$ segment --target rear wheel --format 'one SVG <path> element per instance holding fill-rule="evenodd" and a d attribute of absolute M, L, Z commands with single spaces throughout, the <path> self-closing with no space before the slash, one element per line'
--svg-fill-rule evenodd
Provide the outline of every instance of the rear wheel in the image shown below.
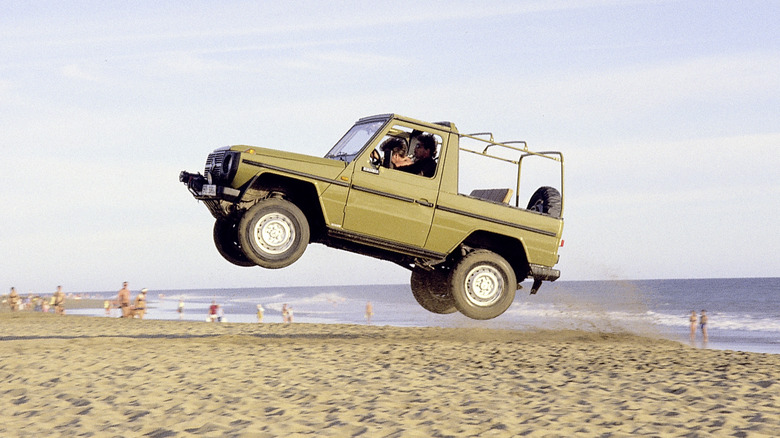
<path fill-rule="evenodd" d="M 310 240 L 310 228 L 305 215 L 296 205 L 284 199 L 276 198 L 269 198 L 259 202 L 245 212 L 239 224 L 238 231 L 239 242 L 247 258 L 262 267 L 274 269 L 288 266 L 297 260 L 303 254 Z"/>
<path fill-rule="evenodd" d="M 451 272 L 449 279 L 449 285 L 456 308 L 463 314 L 469 318 L 482 320 L 495 318 L 505 312 L 513 302 L 517 286 L 516 276 L 510 264 L 502 256 L 487 250 L 476 250 L 463 257 Z"/>
<path fill-rule="evenodd" d="M 410 281 L 412 292 L 417 302 L 425 309 L 433 313 L 442 314 L 450 314 L 457 310 L 447 284 L 447 274 L 439 270 L 428 271 L 420 268 L 415 268 L 412 272 Z"/>
<path fill-rule="evenodd" d="M 226 260 L 235 265 L 243 267 L 255 266 L 256 264 L 247 258 L 242 249 L 238 237 L 238 224 L 232 221 L 222 219 L 215 222 L 213 230 L 213 238 L 217 250 Z"/>

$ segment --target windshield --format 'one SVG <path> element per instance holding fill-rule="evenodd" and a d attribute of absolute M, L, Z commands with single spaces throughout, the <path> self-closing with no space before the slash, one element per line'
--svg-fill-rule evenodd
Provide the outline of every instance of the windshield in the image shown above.
<path fill-rule="evenodd" d="M 364 123 L 354 125 L 325 156 L 325 158 L 335 159 L 347 162 L 353 161 L 363 148 L 374 136 L 378 130 L 382 128 L 387 120 L 381 120 Z"/>

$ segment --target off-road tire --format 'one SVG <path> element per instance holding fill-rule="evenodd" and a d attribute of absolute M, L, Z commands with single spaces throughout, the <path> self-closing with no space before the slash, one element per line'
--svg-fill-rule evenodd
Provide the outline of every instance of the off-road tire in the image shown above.
<path fill-rule="evenodd" d="M 415 268 L 412 272 L 410 282 L 413 295 L 417 302 L 425 309 L 433 313 L 440 314 L 447 314 L 454 313 L 457 309 L 447 284 L 447 273 L 437 270 L 430 271 L 419 268 Z"/>
<path fill-rule="evenodd" d="M 555 218 L 560 218 L 562 207 L 562 200 L 560 192 L 555 188 L 547 186 L 544 186 L 537 189 L 531 197 L 526 209 L 549 215 Z"/>
<path fill-rule="evenodd" d="M 213 237 L 216 249 L 224 259 L 237 266 L 245 267 L 256 266 L 254 262 L 248 259 L 244 253 L 239 242 L 238 235 L 238 224 L 234 222 L 222 219 L 215 222 L 213 229 Z"/>
<path fill-rule="evenodd" d="M 310 229 L 306 216 L 296 205 L 289 201 L 279 198 L 269 198 L 260 201 L 246 211 L 239 222 L 238 235 L 240 245 L 248 259 L 263 268 L 276 269 L 286 267 L 298 260 L 305 250 L 310 240 Z"/>
<path fill-rule="evenodd" d="M 517 288 L 516 276 L 510 264 L 502 256 L 487 250 L 476 250 L 469 253 L 460 260 L 451 271 L 449 278 L 449 287 L 456 307 L 461 313 L 470 318 L 482 320 L 495 318 L 505 312 L 511 305 L 514 299 Z"/>

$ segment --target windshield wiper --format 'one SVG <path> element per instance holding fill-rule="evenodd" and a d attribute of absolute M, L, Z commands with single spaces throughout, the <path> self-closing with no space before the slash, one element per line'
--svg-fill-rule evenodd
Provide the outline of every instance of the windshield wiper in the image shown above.
<path fill-rule="evenodd" d="M 340 152 L 340 153 L 333 155 L 327 157 L 327 158 L 338 159 L 345 162 L 348 160 L 345 158 L 349 156 L 352 155 L 346 152 Z"/>

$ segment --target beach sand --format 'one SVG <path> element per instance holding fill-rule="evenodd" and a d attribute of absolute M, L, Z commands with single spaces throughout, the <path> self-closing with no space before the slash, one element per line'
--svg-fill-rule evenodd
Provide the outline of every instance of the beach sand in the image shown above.
<path fill-rule="evenodd" d="M 0 316 L 0 436 L 136 436 L 155 437 L 202 436 L 211 437 L 234 436 L 261 437 L 310 435 L 323 436 L 602 436 L 780 436 L 780 355 L 695 349 L 675 342 L 632 335 L 568 331 L 523 332 L 466 328 L 408 328 L 326 324 L 242 324 L 123 319 L 4 312 Z"/>

